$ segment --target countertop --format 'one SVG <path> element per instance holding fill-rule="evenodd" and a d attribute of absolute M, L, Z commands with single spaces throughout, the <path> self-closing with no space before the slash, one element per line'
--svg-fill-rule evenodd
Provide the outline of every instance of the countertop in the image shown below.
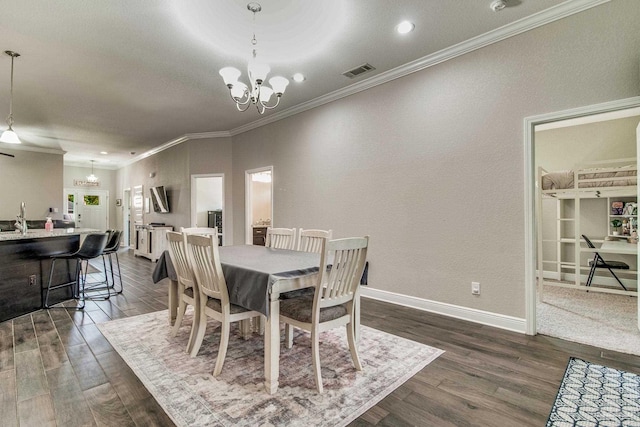
<path fill-rule="evenodd" d="M 252 228 L 267 228 L 272 226 L 270 225 L 266 225 L 266 224 L 264 225 L 252 225 Z"/>
<path fill-rule="evenodd" d="M 21 240 L 25 239 L 44 238 L 73 235 L 96 233 L 102 232 L 100 230 L 87 228 L 59 228 L 52 231 L 47 231 L 44 229 L 29 229 L 24 237 L 20 232 L 16 231 L 12 232 L 9 231 L 0 233 L 0 242 L 5 241 Z"/>

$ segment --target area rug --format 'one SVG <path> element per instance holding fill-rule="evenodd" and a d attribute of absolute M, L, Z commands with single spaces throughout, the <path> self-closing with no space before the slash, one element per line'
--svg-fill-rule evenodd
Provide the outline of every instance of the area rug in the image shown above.
<path fill-rule="evenodd" d="M 180 426 L 344 426 L 358 417 L 439 356 L 444 351 L 363 326 L 358 348 L 364 371 L 355 371 L 350 357 L 344 327 L 321 334 L 320 356 L 324 389 L 324 394 L 318 394 L 313 376 L 309 335 L 301 331 L 296 331 L 292 350 L 281 345 L 279 388 L 276 394 L 268 395 L 264 388 L 264 354 L 263 337 L 256 334 L 246 341 L 241 338 L 236 327 L 232 328 L 227 354 L 221 375 L 216 378 L 212 377 L 219 340 L 219 323 L 209 319 L 206 338 L 197 357 L 192 358 L 185 352 L 192 314 L 188 311 L 177 337 L 170 337 L 166 310 L 112 321 L 97 326 L 175 423 Z"/>
<path fill-rule="evenodd" d="M 578 426 L 582 427 L 597 426 L 623 426 L 627 427 L 640 426 L 640 375 L 590 363 L 576 358 L 570 358 L 565 374 L 546 425 L 550 427 Z"/>
<path fill-rule="evenodd" d="M 545 286 L 543 295 L 544 301 L 537 304 L 537 329 L 538 333 L 598 347 L 630 354 L 640 355 L 640 331 L 638 327 L 637 309 L 638 299 L 634 296 L 621 295 L 593 292 L 585 292 L 580 290 L 563 288 L 552 286 Z"/>

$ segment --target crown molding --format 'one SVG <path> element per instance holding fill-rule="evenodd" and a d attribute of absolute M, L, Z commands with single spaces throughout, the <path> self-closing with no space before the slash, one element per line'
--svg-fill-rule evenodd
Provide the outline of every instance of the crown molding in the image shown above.
<path fill-rule="evenodd" d="M 21 144 L 12 144 L 0 143 L 0 149 L 5 150 L 28 151 L 32 152 L 36 152 L 50 154 L 56 154 L 63 155 L 67 152 L 59 149 L 45 148 L 29 146 Z"/>
<path fill-rule="evenodd" d="M 589 9 L 609 2 L 612 0 L 567 0 L 567 1 L 532 15 L 426 56 L 327 94 L 284 110 L 279 111 L 268 116 L 227 131 L 223 131 L 186 134 L 140 155 L 122 164 L 124 166 L 131 164 L 188 140 L 193 139 L 231 137 L 289 117 L 391 81 L 455 58 L 525 32 Z"/>
<path fill-rule="evenodd" d="M 230 135 L 234 136 L 265 125 L 360 92 L 455 58 L 495 43 L 558 20 L 611 1 L 612 0 L 569 0 L 563 3 L 470 39 L 390 70 L 381 73 L 359 82 L 287 109 L 231 130 Z"/>

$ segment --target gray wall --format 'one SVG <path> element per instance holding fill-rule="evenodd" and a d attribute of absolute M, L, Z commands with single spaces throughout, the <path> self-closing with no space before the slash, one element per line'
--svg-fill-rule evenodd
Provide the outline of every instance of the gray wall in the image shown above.
<path fill-rule="evenodd" d="M 524 317 L 524 169 L 523 119 L 529 116 L 640 95 L 639 63 L 640 9 L 636 0 L 617 0 L 503 41 L 430 68 L 233 138 L 234 203 L 236 240 L 243 238 L 244 193 L 243 174 L 246 169 L 274 165 L 274 222 L 280 226 L 332 228 L 336 237 L 371 234 L 370 261 L 370 285 L 374 288 L 517 317 Z M 482 295 L 474 298 L 470 292 L 470 281 L 482 283 Z"/>
<path fill-rule="evenodd" d="M 3 145 L 1 151 L 10 154 L 14 154 L 15 158 L 0 156 L 0 220 L 13 220 L 19 214 L 21 201 L 26 202 L 26 215 L 29 220 L 45 219 L 49 214 L 49 207 L 62 207 L 63 197 L 63 154 L 51 154 L 21 150 L 10 149 Z M 53 218 L 62 219 L 62 210 L 57 214 L 53 214 Z"/>
<path fill-rule="evenodd" d="M 225 173 L 226 236 L 232 226 L 234 241 L 244 242 L 244 172 L 249 169 L 274 165 L 274 224 L 280 226 L 333 229 L 335 237 L 370 234 L 370 284 L 373 288 L 522 318 L 524 314 L 524 162 L 523 121 L 525 117 L 640 95 L 640 9 L 636 0 L 616 0 L 402 78 L 260 128 L 229 138 L 185 143 L 120 170 L 119 189 L 141 185 L 166 185 L 170 190 L 172 213 L 158 219 L 176 226 L 189 224 L 189 175 L 195 173 Z M 482 283 L 482 295 L 474 298 L 470 292 L 470 281 Z M 159 215 L 146 215 L 145 222 L 157 220 Z M 150 171 L 158 172 L 154 182 L 147 177 Z"/>
<path fill-rule="evenodd" d="M 149 187 L 163 185 L 167 192 L 170 208 L 170 213 L 162 214 L 152 212 L 144 214 L 144 223 L 161 222 L 172 225 L 176 231 L 181 227 L 190 227 L 191 197 L 191 183 L 190 178 L 192 174 L 221 173 L 225 175 L 225 210 L 225 229 L 229 230 L 229 235 L 233 227 L 233 222 L 231 190 L 232 177 L 231 170 L 231 138 L 215 138 L 190 141 L 170 148 L 119 170 L 117 176 L 117 191 L 120 196 L 125 188 L 132 188 L 137 185 L 144 185 L 143 189 L 145 198 L 149 197 Z M 232 240 L 231 235 L 226 243 L 231 244 Z M 151 172 L 155 172 L 155 177 L 150 177 Z"/>

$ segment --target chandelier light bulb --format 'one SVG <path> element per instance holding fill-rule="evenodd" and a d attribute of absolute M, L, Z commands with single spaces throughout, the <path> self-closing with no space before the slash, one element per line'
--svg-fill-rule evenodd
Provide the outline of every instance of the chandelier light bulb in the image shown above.
<path fill-rule="evenodd" d="M 280 94 L 280 95 L 284 93 L 289 83 L 289 80 L 281 76 L 275 76 L 270 79 L 269 78 L 269 83 L 276 94 Z"/>
<path fill-rule="evenodd" d="M 224 82 L 227 86 L 230 85 L 235 85 L 238 81 L 241 74 L 240 70 L 233 67 L 225 67 L 219 70 L 219 74 L 223 77 Z"/>
<path fill-rule="evenodd" d="M 247 89 L 247 85 L 241 82 L 237 81 L 230 90 L 232 98 L 237 99 L 241 99 L 245 96 Z"/>
<path fill-rule="evenodd" d="M 254 59 L 250 60 L 248 66 L 248 72 L 250 80 L 253 82 L 260 84 L 265 81 L 267 76 L 270 71 L 270 65 L 257 61 L 254 57 Z"/>
<path fill-rule="evenodd" d="M 260 91 L 260 101 L 264 104 L 266 104 L 270 99 L 274 92 L 270 87 L 266 86 L 261 86 Z"/>

